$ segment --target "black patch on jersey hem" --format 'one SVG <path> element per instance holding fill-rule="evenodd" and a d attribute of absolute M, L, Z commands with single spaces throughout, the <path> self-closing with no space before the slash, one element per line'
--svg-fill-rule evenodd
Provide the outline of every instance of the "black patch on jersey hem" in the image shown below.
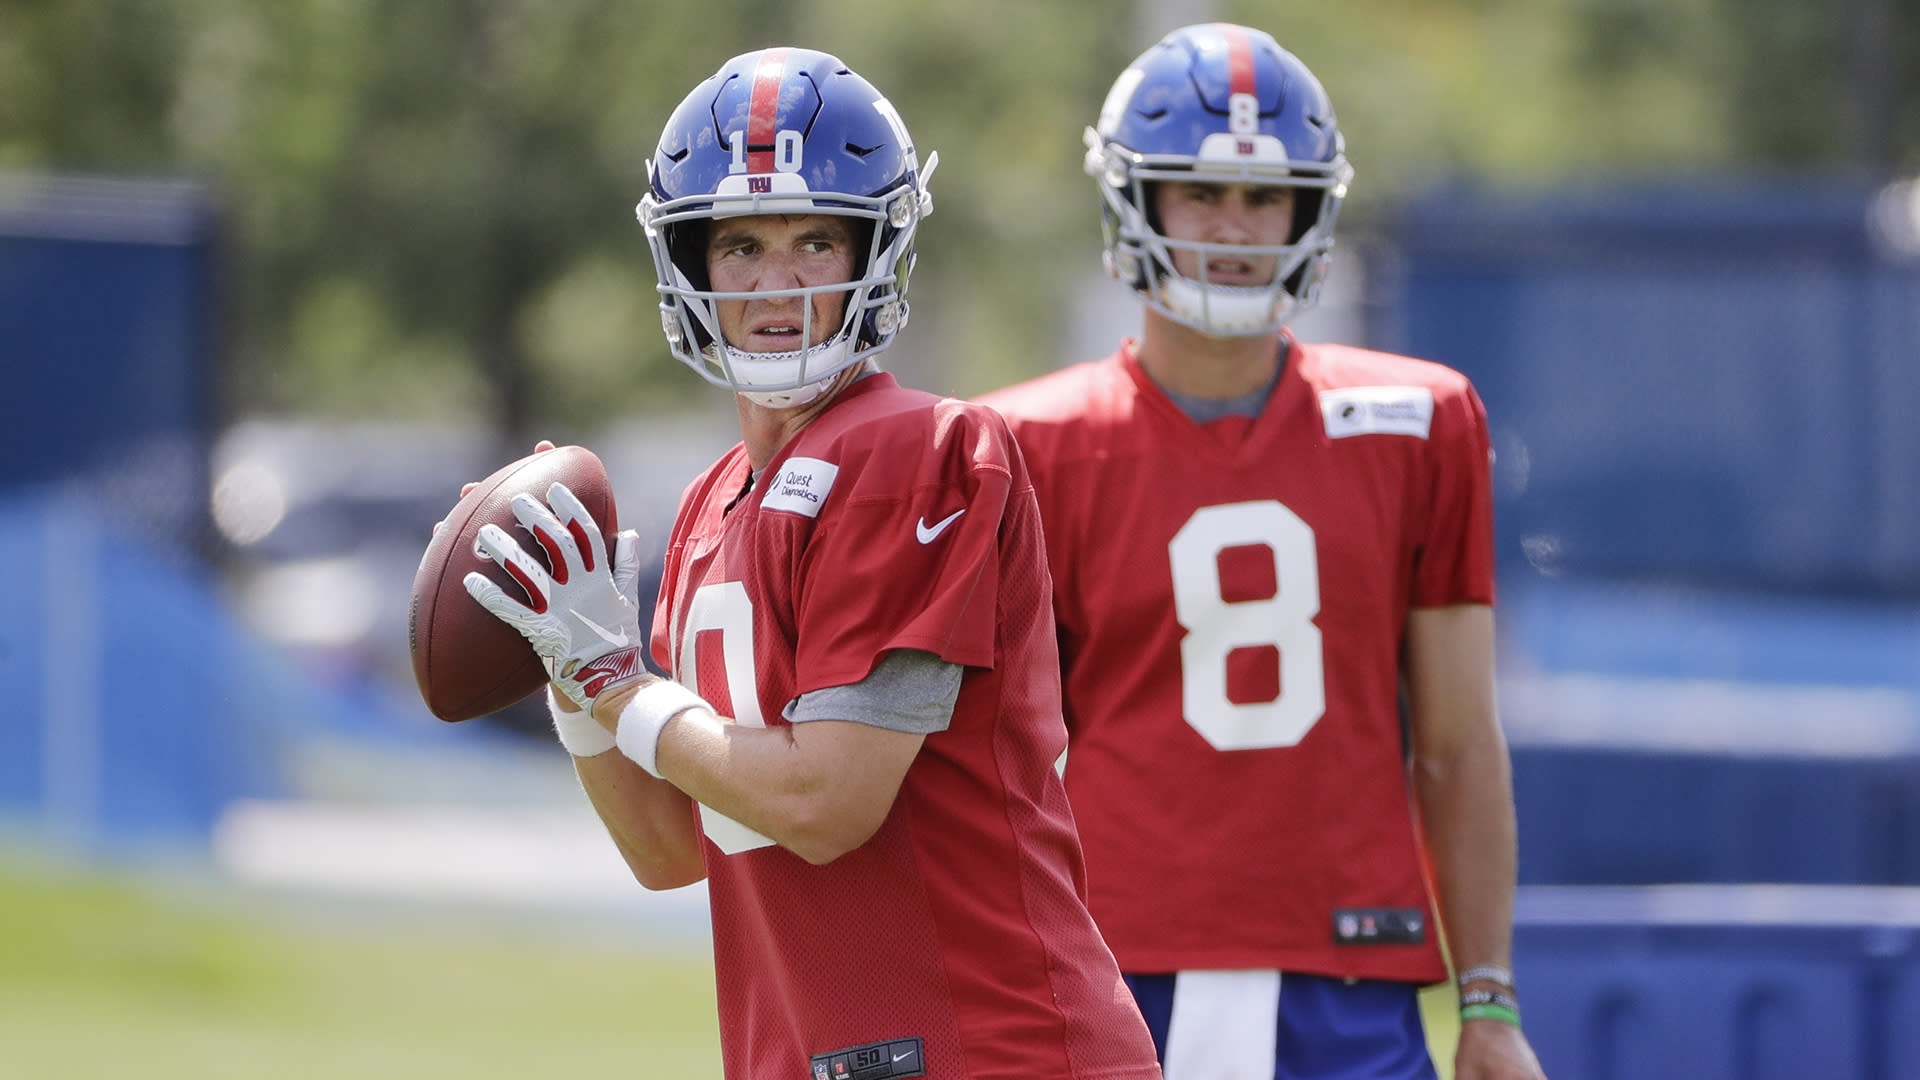
<path fill-rule="evenodd" d="M 1424 911 L 1420 908 L 1350 908 L 1334 910 L 1332 921 L 1333 938 L 1337 945 L 1420 945 L 1425 943 L 1427 927 Z"/>
<path fill-rule="evenodd" d="M 877 1042 L 816 1055 L 809 1060 L 813 1080 L 891 1080 L 895 1078 L 920 1077 L 925 1075 L 922 1038 L 914 1037 Z"/>

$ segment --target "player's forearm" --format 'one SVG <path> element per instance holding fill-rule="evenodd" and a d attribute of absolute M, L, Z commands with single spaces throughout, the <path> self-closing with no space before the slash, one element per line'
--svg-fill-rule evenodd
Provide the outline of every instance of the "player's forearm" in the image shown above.
<path fill-rule="evenodd" d="M 829 721 L 761 728 L 742 725 L 697 708 L 677 716 L 662 733 L 657 760 L 662 773 L 699 802 L 756 831 L 808 861 L 822 865 L 865 843 L 883 823 L 921 738 L 857 724 Z"/>
<path fill-rule="evenodd" d="M 587 796 L 636 879 L 648 889 L 674 888 L 704 879 L 705 871 L 692 806 L 687 796 L 666 782 L 654 778 L 615 750 L 592 757 L 574 759 L 575 767 Z"/>
<path fill-rule="evenodd" d="M 1496 725 L 1488 723 L 1489 738 L 1474 741 L 1455 755 L 1416 769 L 1416 788 L 1440 896 L 1442 922 L 1455 972 L 1464 973 L 1490 965 L 1510 971 L 1512 907 L 1516 862 L 1515 826 L 1507 749 Z M 1497 1018 L 1463 1019 L 1454 1072 L 1461 1077 L 1539 1080 L 1544 1074 L 1521 1029 Z M 1478 978 L 1460 989 L 1513 993 L 1513 987 Z"/>
<path fill-rule="evenodd" d="M 1489 735 L 1460 745 L 1445 758 L 1417 760 L 1414 775 L 1416 793 L 1439 896 L 1442 921 L 1454 967 L 1461 970 L 1488 964 L 1510 967 L 1513 892 L 1517 873 L 1516 825 L 1511 796 L 1511 778 L 1506 746 L 1496 727 L 1489 725 Z"/>
<path fill-rule="evenodd" d="M 799 725 L 751 726 L 720 716 L 705 704 L 677 709 L 664 723 L 645 727 L 651 734 L 644 747 L 629 739 L 628 726 L 639 718 L 626 715 L 656 679 L 608 690 L 594 705 L 594 717 L 605 729 L 619 733 L 621 753 L 651 754 L 651 771 L 687 796 L 816 864 L 828 862 L 866 842 L 883 822 L 924 737 L 846 721 L 818 720 Z"/>
<path fill-rule="evenodd" d="M 1510 952 L 1512 897 L 1516 874 L 1516 835 L 1508 751 L 1498 722 L 1494 685 L 1492 609 L 1484 605 L 1461 605 L 1415 610 L 1409 616 L 1405 660 L 1413 746 L 1413 779 L 1453 962 L 1460 969 L 1491 963 L 1507 966 Z"/>

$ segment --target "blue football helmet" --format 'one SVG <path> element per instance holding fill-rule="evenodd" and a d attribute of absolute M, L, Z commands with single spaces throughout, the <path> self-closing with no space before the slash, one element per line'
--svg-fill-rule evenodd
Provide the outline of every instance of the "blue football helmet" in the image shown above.
<path fill-rule="evenodd" d="M 933 154 L 922 171 L 909 135 L 895 108 L 872 85 L 830 54 L 778 46 L 734 57 L 695 89 L 671 114 L 649 166 L 650 190 L 635 209 L 655 261 L 665 334 L 673 355 L 712 382 L 771 407 L 793 407 L 818 397 L 834 375 L 889 346 L 908 319 L 906 295 L 917 223 L 933 209 L 926 182 L 938 160 Z M 712 291 L 706 265 L 706 237 L 712 220 L 752 214 L 831 214 L 857 218 L 855 279 L 845 284 L 748 293 Z M 805 314 L 801 349 L 778 353 L 754 353 L 737 348 L 722 337 L 715 302 L 750 298 L 800 297 Z M 813 346 L 813 295 L 833 291 L 848 293 L 841 327 Z"/>
<path fill-rule="evenodd" d="M 1335 220 L 1352 174 L 1330 100 L 1310 70 L 1263 31 L 1217 22 L 1176 29 L 1134 61 L 1113 84 L 1095 127 L 1087 128 L 1085 167 L 1102 191 L 1106 270 L 1140 294 L 1148 306 L 1180 323 L 1220 337 L 1270 333 L 1316 301 L 1330 261 Z M 1148 185 L 1159 180 L 1282 185 L 1295 189 L 1294 230 L 1283 246 L 1231 246 L 1174 240 L 1161 233 Z M 1234 287 L 1207 282 L 1208 257 L 1222 253 L 1279 257 L 1275 280 L 1266 286 Z M 1201 277 L 1189 279 L 1174 268 L 1174 250 L 1195 252 Z"/>

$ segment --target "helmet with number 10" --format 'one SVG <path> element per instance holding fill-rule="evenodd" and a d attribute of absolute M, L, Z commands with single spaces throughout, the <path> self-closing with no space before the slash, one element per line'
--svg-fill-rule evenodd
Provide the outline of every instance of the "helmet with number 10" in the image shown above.
<path fill-rule="evenodd" d="M 650 190 L 636 209 L 656 264 L 664 329 L 672 354 L 711 381 L 773 408 L 804 404 L 824 390 L 833 375 L 889 346 L 907 320 L 906 291 L 917 223 L 933 209 L 926 182 L 938 160 L 933 154 L 922 171 L 906 127 L 893 106 L 873 86 L 832 55 L 798 48 L 776 47 L 736 56 L 694 89 L 671 114 L 649 165 Z M 707 274 L 705 244 L 709 226 L 717 219 L 754 214 L 839 215 L 854 219 L 855 259 L 851 282 L 746 294 L 713 291 Z M 801 349 L 757 354 L 737 348 L 723 339 L 716 301 L 798 297 L 806 316 Z M 841 325 L 814 345 L 813 296 L 830 290 L 847 293 Z"/>
<path fill-rule="evenodd" d="M 1107 270 L 1142 295 L 1147 306 L 1178 322 L 1217 336 L 1268 334 L 1316 301 L 1330 261 L 1335 221 L 1351 175 L 1331 103 L 1309 68 L 1262 31 L 1218 22 L 1177 29 L 1140 56 L 1114 83 L 1095 126 L 1086 130 L 1086 168 L 1102 192 Z M 1295 188 L 1294 225 L 1287 245 L 1235 246 L 1176 240 L 1161 233 L 1149 185 L 1166 180 L 1277 185 Z M 1237 287 L 1210 283 L 1206 278 L 1208 257 L 1223 253 L 1279 257 L 1275 279 L 1265 286 Z M 1188 278 L 1174 269 L 1174 250 L 1194 251 L 1200 278 Z"/>

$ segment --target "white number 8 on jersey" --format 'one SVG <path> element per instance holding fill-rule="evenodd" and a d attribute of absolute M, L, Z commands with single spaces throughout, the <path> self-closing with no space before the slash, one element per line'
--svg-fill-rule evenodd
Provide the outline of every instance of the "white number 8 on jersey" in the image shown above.
<path fill-rule="evenodd" d="M 1177 621 L 1187 632 L 1181 644 L 1184 719 L 1218 750 L 1236 750 L 1293 746 L 1303 739 L 1325 712 L 1325 682 L 1321 631 L 1312 621 L 1320 608 L 1314 530 L 1293 511 L 1277 501 L 1265 500 L 1201 508 L 1177 532 L 1168 547 Z M 1241 546 L 1263 546 L 1272 553 L 1277 591 L 1270 599 L 1230 603 L 1223 599 L 1218 557 L 1223 549 Z M 1280 658 L 1280 695 L 1270 702 L 1234 703 L 1227 694 L 1227 657 L 1235 648 L 1276 647 Z"/>

